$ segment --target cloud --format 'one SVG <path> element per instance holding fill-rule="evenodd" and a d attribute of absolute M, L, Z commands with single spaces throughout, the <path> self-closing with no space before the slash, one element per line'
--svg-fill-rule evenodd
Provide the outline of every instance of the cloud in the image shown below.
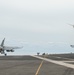
<path fill-rule="evenodd" d="M 1 0 L 0 2 L 0 6 L 4 6 L 3 7 L 5 6 L 6 9 L 6 7 L 15 9 L 20 10 L 18 9 L 23 10 L 29 11 L 30 9 L 30 11 L 34 10 L 32 11 L 36 10 L 34 11 L 39 10 L 45 10 L 47 8 L 48 10 L 48 0 Z"/>

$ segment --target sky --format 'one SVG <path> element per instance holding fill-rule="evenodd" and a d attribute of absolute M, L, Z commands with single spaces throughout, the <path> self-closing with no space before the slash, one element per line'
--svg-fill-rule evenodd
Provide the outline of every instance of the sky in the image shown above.
<path fill-rule="evenodd" d="M 73 44 L 74 44 L 74 30 L 72 26 L 68 25 L 69 24 L 74 24 L 74 1 L 72 0 L 0 0 L 0 42 L 4 39 L 2 38 L 6 38 L 5 41 L 5 45 L 12 46 L 23 46 L 23 48 L 15 51 L 14 53 L 8 53 L 8 55 L 17 55 L 32 54 L 36 54 L 38 52 L 43 53 L 43 52 L 51 54 L 52 53 L 67 53 L 74 52 L 74 48 L 71 48 L 70 45 Z"/>

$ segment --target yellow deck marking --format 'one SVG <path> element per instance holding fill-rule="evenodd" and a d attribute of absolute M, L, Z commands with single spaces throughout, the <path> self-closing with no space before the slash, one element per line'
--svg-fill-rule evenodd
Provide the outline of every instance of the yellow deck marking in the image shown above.
<path fill-rule="evenodd" d="M 38 74 L 43 63 L 43 61 L 42 61 L 37 70 L 35 75 L 39 75 Z"/>
<path fill-rule="evenodd" d="M 35 75 L 38 75 L 39 72 L 44 60 L 42 60 L 41 63 L 38 68 Z M 42 57 L 45 58 L 45 55 Z"/>

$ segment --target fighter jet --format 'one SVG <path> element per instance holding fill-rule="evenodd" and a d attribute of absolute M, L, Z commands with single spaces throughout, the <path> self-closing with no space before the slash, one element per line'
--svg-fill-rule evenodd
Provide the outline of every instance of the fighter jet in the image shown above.
<path fill-rule="evenodd" d="M 67 24 L 73 27 L 74 29 L 74 24 Z"/>
<path fill-rule="evenodd" d="M 2 42 L 0 46 L 0 53 L 5 55 L 6 57 L 7 53 L 6 55 L 5 51 L 8 52 L 14 52 L 14 49 L 18 49 L 23 47 L 14 47 L 4 46 L 5 38 L 2 40 Z"/>
<path fill-rule="evenodd" d="M 69 45 L 73 48 L 74 48 L 74 45 Z"/>

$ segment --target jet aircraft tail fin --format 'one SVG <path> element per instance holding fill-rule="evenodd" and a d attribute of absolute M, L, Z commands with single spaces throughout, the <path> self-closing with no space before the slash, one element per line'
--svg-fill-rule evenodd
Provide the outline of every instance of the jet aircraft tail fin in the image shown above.
<path fill-rule="evenodd" d="M 2 41 L 1 46 L 4 46 L 5 37 Z"/>

